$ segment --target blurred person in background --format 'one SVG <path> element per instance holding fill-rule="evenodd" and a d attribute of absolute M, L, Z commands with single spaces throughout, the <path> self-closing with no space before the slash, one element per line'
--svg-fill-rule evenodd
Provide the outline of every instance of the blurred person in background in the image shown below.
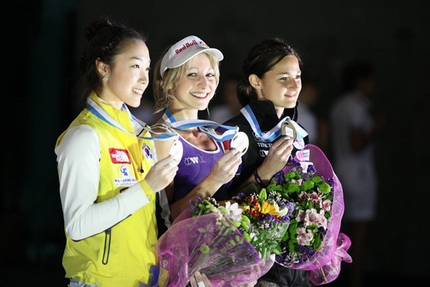
<path fill-rule="evenodd" d="M 330 110 L 330 140 L 332 147 L 334 168 L 343 186 L 345 205 L 343 221 L 344 232 L 350 235 L 352 243 L 350 251 L 353 260 L 352 264 L 348 265 L 346 271 L 348 286 L 355 287 L 363 286 L 366 249 L 369 227 L 376 216 L 378 189 L 378 177 L 375 165 L 375 140 L 381 132 L 385 122 L 384 117 L 377 116 L 372 100 L 377 82 L 375 67 L 370 63 L 359 61 L 348 63 L 344 68 L 342 74 L 343 93 L 335 100 Z"/>

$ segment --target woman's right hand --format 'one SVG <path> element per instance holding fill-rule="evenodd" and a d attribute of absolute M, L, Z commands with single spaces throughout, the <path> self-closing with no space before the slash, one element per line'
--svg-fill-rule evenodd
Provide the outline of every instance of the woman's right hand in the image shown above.
<path fill-rule="evenodd" d="M 198 271 L 190 278 L 189 285 L 192 287 L 211 287 L 212 285 L 211 283 L 205 274 L 203 274 Z"/>
<path fill-rule="evenodd" d="M 265 158 L 263 162 L 258 169 L 258 173 L 262 180 L 269 180 L 279 171 L 284 168 L 290 157 L 293 149 L 293 139 L 287 136 L 282 136 L 276 141 L 271 145 L 268 155 Z"/>
<path fill-rule="evenodd" d="M 236 149 L 231 149 L 218 159 L 214 166 L 212 168 L 210 175 L 213 181 L 219 182 L 220 185 L 224 184 L 232 180 L 236 173 L 239 166 L 242 162 L 242 153 Z"/>
<path fill-rule="evenodd" d="M 161 160 L 154 164 L 154 165 L 149 171 L 145 178 L 148 184 L 155 193 L 163 189 L 170 184 L 173 180 L 178 170 L 177 163 L 172 155 L 170 155 L 165 158 Z"/>

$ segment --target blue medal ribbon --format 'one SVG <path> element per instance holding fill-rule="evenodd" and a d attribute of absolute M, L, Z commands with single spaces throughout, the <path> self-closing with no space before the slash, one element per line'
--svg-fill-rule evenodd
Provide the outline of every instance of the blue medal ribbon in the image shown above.
<path fill-rule="evenodd" d="M 166 140 L 174 138 L 177 139 L 178 135 L 166 125 L 154 125 L 153 127 L 161 128 L 167 132 L 156 132 L 145 123 L 134 116 L 129 110 L 126 104 L 124 102 L 122 108 L 129 113 L 135 134 L 131 133 L 126 129 L 112 117 L 99 105 L 89 97 L 87 99 L 87 109 L 96 116 L 110 125 L 130 135 L 135 136 L 142 139 L 155 140 Z M 145 130 L 157 135 L 148 137 L 140 136 Z"/>
<path fill-rule="evenodd" d="M 244 116 L 247 120 L 257 139 L 266 142 L 272 142 L 282 135 L 281 128 L 283 122 L 289 119 L 289 120 L 295 129 L 297 137 L 293 145 L 299 149 L 303 148 L 304 139 L 308 134 L 303 128 L 294 121 L 287 116 L 280 120 L 277 125 L 267 132 L 263 133 L 255 116 L 250 106 L 247 105 L 240 110 L 240 111 Z"/>
<path fill-rule="evenodd" d="M 180 130 L 185 130 L 197 127 L 200 131 L 206 134 L 213 139 L 218 142 L 222 142 L 226 140 L 231 140 L 238 131 L 238 128 L 234 126 L 222 125 L 217 123 L 213 121 L 197 119 L 189 120 L 183 120 L 177 121 L 169 109 L 166 109 L 165 113 L 163 114 L 162 119 L 167 123 L 173 128 Z M 220 135 L 214 130 L 218 128 L 222 128 L 217 131 L 224 130 Z"/>

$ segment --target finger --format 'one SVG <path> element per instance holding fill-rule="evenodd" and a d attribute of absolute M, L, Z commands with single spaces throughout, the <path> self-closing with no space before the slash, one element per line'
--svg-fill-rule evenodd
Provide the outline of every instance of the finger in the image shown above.
<path fill-rule="evenodd" d="M 292 139 L 288 136 L 284 136 L 286 135 L 279 137 L 278 140 L 275 141 L 272 145 L 273 148 L 277 148 L 281 145 L 285 143 L 285 141 L 289 141 L 287 140 Z"/>
<path fill-rule="evenodd" d="M 285 149 L 286 148 L 287 148 L 293 144 L 293 140 L 292 138 L 287 136 L 283 136 L 281 141 L 279 141 L 279 146 Z"/>
<path fill-rule="evenodd" d="M 227 162 L 234 163 L 240 161 L 241 161 L 243 153 L 236 149 L 232 149 L 222 157 L 225 163 L 229 163 Z"/>
<path fill-rule="evenodd" d="M 173 155 L 170 155 L 165 158 L 159 161 L 160 166 L 164 167 L 164 168 L 177 166 L 179 163 L 174 157 Z"/>
<path fill-rule="evenodd" d="M 202 275 L 197 271 L 191 279 L 190 282 L 192 287 L 206 287 L 205 283 L 203 281 Z"/>

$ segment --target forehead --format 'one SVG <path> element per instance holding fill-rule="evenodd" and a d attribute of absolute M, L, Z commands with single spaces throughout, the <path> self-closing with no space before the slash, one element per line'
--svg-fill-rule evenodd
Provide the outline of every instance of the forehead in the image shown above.
<path fill-rule="evenodd" d="M 300 70 L 300 68 L 299 61 L 297 57 L 293 55 L 290 55 L 286 56 L 273 67 L 273 70 L 278 69 L 286 69 L 284 68 L 292 69 L 296 69 Z"/>
<path fill-rule="evenodd" d="M 202 65 L 207 66 L 209 66 L 209 68 L 213 68 L 212 62 L 209 56 L 205 53 L 200 53 L 198 54 L 188 61 L 188 68 L 191 68 Z"/>
<path fill-rule="evenodd" d="M 124 59 L 130 59 L 135 58 L 140 59 L 144 61 L 149 61 L 150 59 L 149 50 L 147 46 L 143 41 L 139 40 L 132 40 L 126 43 L 125 43 L 121 50 L 120 54 L 118 54 L 118 57 Z"/>

